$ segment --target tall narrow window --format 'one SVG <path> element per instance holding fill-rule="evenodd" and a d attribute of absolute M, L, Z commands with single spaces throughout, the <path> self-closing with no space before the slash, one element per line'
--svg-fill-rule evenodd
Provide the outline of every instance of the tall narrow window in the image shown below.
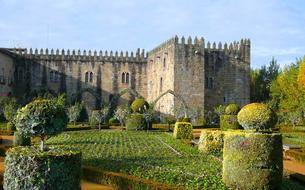
<path fill-rule="evenodd" d="M 54 80 L 54 82 L 58 82 L 59 78 L 58 75 L 59 75 L 57 71 L 55 71 Z"/>
<path fill-rule="evenodd" d="M 162 92 L 163 86 L 163 80 L 161 76 L 160 81 L 160 92 Z"/>
<path fill-rule="evenodd" d="M 128 85 L 129 81 L 129 73 L 126 73 L 126 82 Z"/>
<path fill-rule="evenodd" d="M 94 73 L 90 72 L 90 77 L 89 80 L 91 84 L 93 81 L 93 74 Z"/>
<path fill-rule="evenodd" d="M 121 78 L 122 83 L 125 83 L 125 72 L 123 72 Z"/>
<path fill-rule="evenodd" d="M 53 82 L 54 76 L 53 77 L 54 73 L 53 71 L 50 71 L 49 81 L 52 82 Z"/>
<path fill-rule="evenodd" d="M 205 88 L 209 88 L 209 84 L 208 77 L 205 77 Z"/>
<path fill-rule="evenodd" d="M 88 72 L 86 72 L 85 75 L 85 83 L 88 83 Z"/>
<path fill-rule="evenodd" d="M 166 64 L 166 58 L 164 56 L 163 63 L 163 67 L 165 70 Z"/>
<path fill-rule="evenodd" d="M 213 86 L 213 78 L 211 76 L 210 81 L 210 87 L 212 90 Z"/>
<path fill-rule="evenodd" d="M 23 73 L 22 69 L 19 69 L 18 74 L 18 80 L 21 81 L 23 80 Z"/>

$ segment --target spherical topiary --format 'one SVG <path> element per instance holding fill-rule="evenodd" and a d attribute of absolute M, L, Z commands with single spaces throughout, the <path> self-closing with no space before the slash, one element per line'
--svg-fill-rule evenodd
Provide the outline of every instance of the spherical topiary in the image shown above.
<path fill-rule="evenodd" d="M 145 119 L 143 114 L 136 113 L 134 114 L 130 114 L 126 121 L 126 130 L 141 130 L 146 129 L 147 126 L 146 123 Z"/>
<path fill-rule="evenodd" d="M 134 112 L 142 113 L 146 111 L 144 110 L 148 110 L 149 106 L 149 104 L 142 98 L 138 98 L 134 100 L 131 105 L 131 108 L 133 111 Z"/>
<path fill-rule="evenodd" d="M 64 130 L 68 122 L 68 119 L 62 101 L 54 100 L 47 100 L 41 99 L 43 100 L 35 100 L 19 110 L 18 109 L 17 115 L 15 119 L 15 124 L 18 131 L 22 134 L 26 136 L 39 136 L 41 139 L 41 148 L 43 151 L 44 145 L 44 141 L 46 137 L 58 134 Z"/>
<path fill-rule="evenodd" d="M 232 103 L 228 105 L 227 106 L 225 109 L 225 114 L 228 115 L 237 115 L 237 114 L 240 110 L 240 106 L 238 104 Z"/>
<path fill-rule="evenodd" d="M 277 118 L 275 114 L 267 105 L 260 103 L 252 103 L 243 107 L 240 111 L 237 116 L 239 124 L 245 129 L 248 130 L 263 130 L 270 129 L 276 124 Z"/>

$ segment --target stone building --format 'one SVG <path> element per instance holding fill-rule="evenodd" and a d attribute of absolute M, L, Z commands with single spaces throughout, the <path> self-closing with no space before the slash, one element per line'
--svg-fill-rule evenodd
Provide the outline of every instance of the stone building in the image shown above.
<path fill-rule="evenodd" d="M 175 37 L 168 40 L 147 53 L 139 49 L 135 52 L 106 52 L 71 50 L 41 50 L 6 48 L 0 48 L 0 96 L 26 96 L 43 91 L 56 94 L 65 93 L 69 101 L 83 101 L 89 109 L 96 109 L 108 102 L 123 104 L 128 103 L 137 96 L 142 96 L 151 103 L 167 90 L 173 91 L 174 95 L 169 93 L 164 95 L 156 104 L 155 109 L 163 113 L 171 113 L 173 106 L 180 103 L 181 99 L 190 107 L 197 107 L 203 110 L 208 110 L 219 104 L 227 104 L 233 102 L 243 105 L 249 103 L 250 95 L 250 40 L 247 39 L 228 44 L 205 43 L 203 38 L 187 39 Z"/>

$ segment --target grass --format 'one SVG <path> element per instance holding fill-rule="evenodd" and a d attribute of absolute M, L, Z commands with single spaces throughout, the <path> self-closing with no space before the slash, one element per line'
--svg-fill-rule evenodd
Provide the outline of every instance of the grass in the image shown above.
<path fill-rule="evenodd" d="M 299 145 L 303 147 L 305 147 L 305 133 L 301 132 L 290 132 L 286 133 L 282 133 L 283 137 L 283 144 L 292 144 Z"/>
<path fill-rule="evenodd" d="M 136 176 L 145 179 L 153 180 L 176 186 L 184 187 L 187 189 L 216 189 L 222 190 L 227 189 L 223 183 L 221 178 L 222 168 L 222 163 L 213 156 L 201 153 L 192 147 L 172 138 L 170 133 L 160 132 L 152 132 L 106 131 L 90 130 L 86 131 L 66 132 L 51 138 L 47 142 L 47 144 L 61 146 L 65 148 L 71 148 L 81 150 L 83 159 L 83 165 L 97 168 L 108 171 L 120 172 Z M 305 188 L 290 180 L 285 179 L 283 185 L 283 190 L 295 189 L 296 190 L 305 190 Z"/>
<path fill-rule="evenodd" d="M 177 140 L 174 140 L 168 133 L 152 132 L 134 132 L 98 131 L 97 130 L 82 132 L 67 132 L 48 140 L 47 144 L 58 145 L 62 145 L 65 147 L 76 148 L 81 150 L 83 154 L 83 165 L 92 166 L 105 170 L 117 172 L 122 172 L 146 179 L 155 180 L 159 182 L 165 182 L 171 185 L 186 187 L 188 189 L 227 189 L 222 182 L 221 177 L 221 170 L 222 166 L 221 162 L 208 155 L 205 155 Z"/>

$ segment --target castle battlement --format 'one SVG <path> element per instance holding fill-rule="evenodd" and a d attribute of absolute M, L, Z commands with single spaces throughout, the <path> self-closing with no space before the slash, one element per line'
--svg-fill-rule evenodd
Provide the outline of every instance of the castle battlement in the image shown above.
<path fill-rule="evenodd" d="M 23 48 L 12 48 L 7 50 L 20 56 L 23 58 L 37 60 L 53 60 L 76 61 L 83 61 L 90 60 L 99 61 L 132 62 L 141 62 L 146 61 L 147 57 L 147 52 L 145 55 L 145 50 L 138 48 L 136 52 L 110 51 L 108 53 L 107 49 L 105 52 L 101 51 L 97 52 L 96 50 L 87 50 L 69 50 L 61 49 L 63 50 L 55 49 L 57 50 L 51 49 L 42 49 L 38 50 L 37 48 L 35 49 L 29 48 L 31 49 Z"/>

